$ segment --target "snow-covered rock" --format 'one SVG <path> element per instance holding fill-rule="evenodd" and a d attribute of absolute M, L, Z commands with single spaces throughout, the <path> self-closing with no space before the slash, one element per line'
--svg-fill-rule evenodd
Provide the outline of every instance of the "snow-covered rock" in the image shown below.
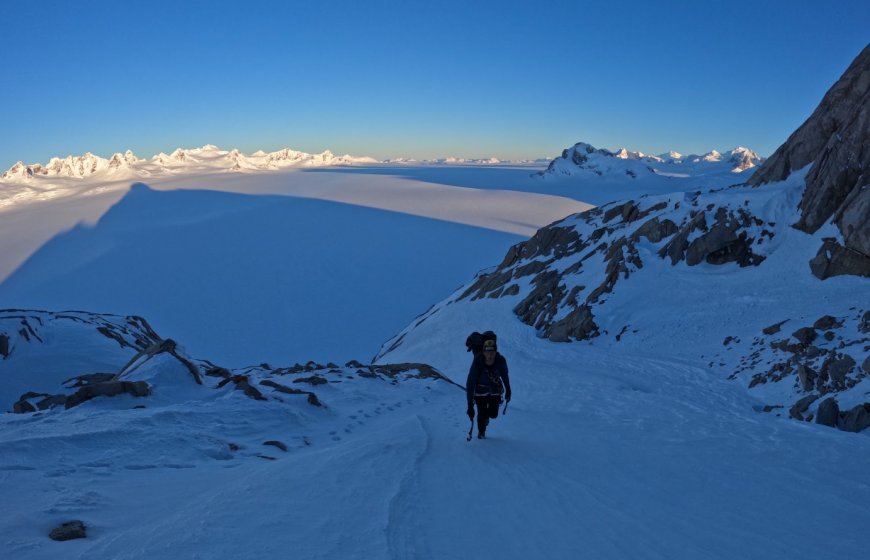
<path fill-rule="evenodd" d="M 813 260 L 813 272 L 822 279 L 841 274 L 870 275 L 870 175 L 870 97 L 870 45 L 868 45 L 849 66 L 841 78 L 832 86 L 813 113 L 751 178 L 750 183 L 756 186 L 783 180 L 797 169 L 810 166 L 807 178 L 807 188 L 800 202 L 801 213 L 794 227 L 813 234 L 830 221 L 836 224 L 837 236 L 824 239 Z"/>

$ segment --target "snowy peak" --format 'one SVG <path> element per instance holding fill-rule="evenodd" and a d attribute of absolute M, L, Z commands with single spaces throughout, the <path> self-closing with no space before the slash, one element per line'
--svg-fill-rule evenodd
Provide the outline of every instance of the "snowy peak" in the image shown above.
<path fill-rule="evenodd" d="M 653 173 L 661 176 L 682 177 L 712 172 L 727 171 L 738 173 L 751 169 L 763 161 L 754 151 L 742 147 L 738 147 L 723 154 L 715 149 L 702 156 L 692 155 L 685 156 L 674 150 L 660 156 L 649 155 L 639 151 L 631 151 L 623 147 L 614 152 L 604 149 L 598 149 L 587 143 L 581 142 L 563 151 L 561 157 L 552 161 L 547 170 L 540 174 L 546 176 L 570 175 L 627 176 L 634 179 L 643 174 Z"/>
<path fill-rule="evenodd" d="M 121 170 L 132 170 L 136 165 L 143 161 L 128 149 L 124 154 L 116 153 L 108 160 L 88 152 L 81 156 L 68 156 L 64 158 L 53 158 L 44 166 L 40 164 L 27 165 L 19 161 L 8 170 L 0 176 L 0 180 L 20 182 L 29 180 L 39 176 L 83 178 L 90 177 L 101 173 L 114 174 Z"/>
<path fill-rule="evenodd" d="M 270 170 L 301 166 L 312 167 L 379 163 L 375 158 L 348 155 L 338 156 L 327 150 L 319 154 L 311 154 L 287 148 L 269 153 L 259 150 L 247 156 L 237 149 L 226 151 L 214 145 L 208 144 L 198 148 L 178 148 L 170 153 L 160 152 L 148 160 L 141 159 L 129 150 L 123 153 L 115 153 L 107 160 L 89 152 L 81 156 L 68 156 L 64 158 L 52 158 L 47 165 L 37 164 L 27 165 L 19 161 L 0 176 L 0 180 L 8 182 L 25 182 L 37 177 L 64 177 L 81 178 L 104 175 L 106 179 L 114 179 L 120 174 L 135 176 L 146 176 L 164 173 L 177 174 L 189 171 L 251 171 Z"/>

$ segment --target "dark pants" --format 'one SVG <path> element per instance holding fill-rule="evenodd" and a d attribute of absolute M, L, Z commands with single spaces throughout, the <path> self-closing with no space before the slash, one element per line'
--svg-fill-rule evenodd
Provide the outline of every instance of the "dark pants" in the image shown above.
<path fill-rule="evenodd" d="M 489 419 L 493 419 L 498 417 L 501 400 L 501 395 L 493 395 L 489 396 L 476 396 L 474 399 L 477 405 L 477 421 L 479 433 L 485 433 Z"/>

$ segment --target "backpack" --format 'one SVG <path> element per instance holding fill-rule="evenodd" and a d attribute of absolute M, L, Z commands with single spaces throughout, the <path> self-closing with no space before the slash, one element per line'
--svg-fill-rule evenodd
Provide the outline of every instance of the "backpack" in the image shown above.
<path fill-rule="evenodd" d="M 493 331 L 489 330 L 481 334 L 477 331 L 473 332 L 467 337 L 466 342 L 467 351 L 472 351 L 475 356 L 482 351 L 485 341 L 492 340 L 497 343 L 497 336 Z"/>

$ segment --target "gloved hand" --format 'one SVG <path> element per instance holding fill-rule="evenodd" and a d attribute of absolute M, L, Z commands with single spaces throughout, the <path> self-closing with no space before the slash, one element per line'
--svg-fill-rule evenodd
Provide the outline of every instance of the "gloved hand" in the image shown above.
<path fill-rule="evenodd" d="M 469 406 L 467 410 L 467 414 L 470 419 L 473 419 L 474 417 L 474 410 L 473 405 L 469 405 Z"/>
<path fill-rule="evenodd" d="M 511 391 L 508 389 L 506 392 L 505 398 L 508 403 L 511 401 Z"/>

